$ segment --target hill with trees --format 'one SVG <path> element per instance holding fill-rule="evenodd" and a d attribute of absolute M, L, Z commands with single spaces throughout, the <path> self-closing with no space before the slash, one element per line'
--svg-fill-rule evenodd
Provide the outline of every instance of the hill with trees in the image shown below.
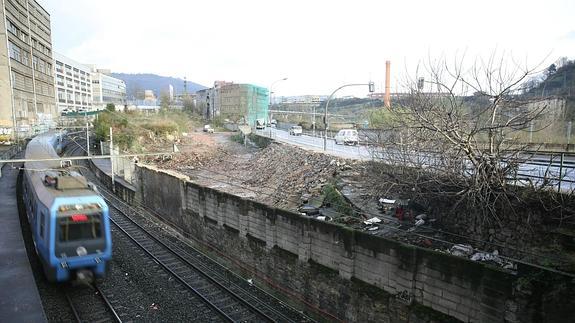
<path fill-rule="evenodd" d="M 152 90 L 158 98 L 162 92 L 167 92 L 169 88 L 169 85 L 173 85 L 175 94 L 183 93 L 184 89 L 184 80 L 179 78 L 161 76 L 156 74 L 142 73 L 133 74 L 125 73 L 112 73 L 113 77 L 123 80 L 126 84 L 127 95 L 128 99 L 143 99 L 144 94 L 144 90 Z M 206 87 L 197 83 L 187 80 L 187 93 L 193 93 L 199 90 L 205 89 Z"/>

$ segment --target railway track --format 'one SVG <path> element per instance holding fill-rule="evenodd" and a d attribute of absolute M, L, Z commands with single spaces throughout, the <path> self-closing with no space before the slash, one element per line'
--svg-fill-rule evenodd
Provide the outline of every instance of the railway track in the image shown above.
<path fill-rule="evenodd" d="M 231 273 L 197 250 L 190 252 L 189 248 L 184 249 L 172 242 L 159 238 L 157 233 L 151 231 L 131 218 L 138 213 L 149 213 L 145 209 L 128 205 L 105 188 L 100 185 L 99 192 L 109 205 L 111 209 L 110 215 L 111 221 L 120 232 L 143 251 L 152 260 L 178 281 L 189 291 L 200 299 L 222 319 L 234 322 L 308 322 L 312 320 L 270 295 L 266 295 L 263 299 L 254 295 L 264 293 L 256 287 Z M 93 174 L 83 171 L 84 175 L 92 181 L 97 183 L 97 179 Z M 70 151 L 74 154 L 83 149 L 78 145 Z"/>
<path fill-rule="evenodd" d="M 75 318 L 76 322 L 96 322 L 100 323 L 113 322 L 121 323 L 122 321 L 119 314 L 99 287 L 95 283 L 90 285 L 74 286 L 70 287 L 65 293 L 66 298 Z"/>

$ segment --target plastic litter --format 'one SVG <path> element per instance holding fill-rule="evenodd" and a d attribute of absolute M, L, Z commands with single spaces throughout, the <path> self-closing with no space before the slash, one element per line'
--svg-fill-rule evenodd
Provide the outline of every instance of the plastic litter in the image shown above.
<path fill-rule="evenodd" d="M 461 244 L 456 244 L 449 249 L 449 253 L 453 255 L 463 257 L 467 257 L 473 254 L 473 248 L 471 245 Z"/>
<path fill-rule="evenodd" d="M 427 215 L 425 214 L 420 214 L 415 217 L 417 220 L 423 220 L 427 219 Z"/>
<path fill-rule="evenodd" d="M 333 219 L 329 216 L 317 216 L 316 219 L 324 221 L 330 221 Z"/>
<path fill-rule="evenodd" d="M 374 218 L 371 218 L 363 222 L 364 224 L 369 225 L 376 223 L 380 223 L 381 221 L 382 220 L 377 217 L 372 217 Z"/>
<path fill-rule="evenodd" d="M 415 222 L 415 226 L 420 226 L 426 223 L 425 222 L 423 219 L 420 219 Z"/>
<path fill-rule="evenodd" d="M 396 200 L 393 200 L 384 198 L 380 198 L 379 201 L 379 203 L 384 204 L 395 204 Z"/>

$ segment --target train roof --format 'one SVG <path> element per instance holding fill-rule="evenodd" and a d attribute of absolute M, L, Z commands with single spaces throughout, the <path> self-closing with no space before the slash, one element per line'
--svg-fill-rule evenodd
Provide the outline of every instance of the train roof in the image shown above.
<path fill-rule="evenodd" d="M 94 191 L 87 187 L 85 180 L 80 174 L 69 167 L 62 167 L 61 162 L 58 160 L 54 161 L 29 161 L 25 163 L 27 178 L 34 187 L 38 197 L 44 205 L 51 206 L 55 198 L 62 197 L 75 197 L 82 198 L 97 195 Z M 35 137 L 28 143 L 25 154 L 25 159 L 39 159 L 60 158 L 54 147 L 59 144 L 59 134 L 55 131 L 49 131 Z M 47 178 L 60 179 L 59 186 L 50 184 L 46 182 Z"/>

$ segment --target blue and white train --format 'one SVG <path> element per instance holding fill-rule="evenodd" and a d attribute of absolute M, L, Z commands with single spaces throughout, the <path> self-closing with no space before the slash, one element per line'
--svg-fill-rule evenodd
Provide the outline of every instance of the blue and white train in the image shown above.
<path fill-rule="evenodd" d="M 41 261 L 48 280 L 59 282 L 74 280 L 90 280 L 94 277 L 104 277 L 106 270 L 106 263 L 112 258 L 112 245 L 108 207 L 104 200 L 92 189 L 84 177 L 64 165 L 59 161 L 32 161 L 42 159 L 53 159 L 59 157 L 56 151 L 60 146 L 60 139 L 56 132 L 48 132 L 37 136 L 29 142 L 26 149 L 25 158 L 30 161 L 26 162 L 23 186 L 23 196 L 28 218 L 30 224 L 36 251 Z"/>

